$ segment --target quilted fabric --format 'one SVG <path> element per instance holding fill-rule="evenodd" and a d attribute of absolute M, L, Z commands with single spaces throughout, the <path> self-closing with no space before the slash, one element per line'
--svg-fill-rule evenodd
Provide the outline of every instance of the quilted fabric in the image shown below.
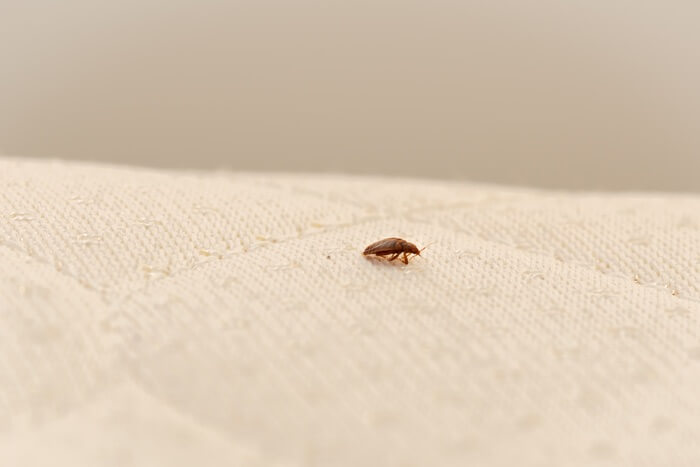
<path fill-rule="evenodd" d="M 566 193 L 406 179 L 224 173 L 176 173 L 90 165 L 0 159 L 0 466 L 427 466 L 700 465 L 700 197 L 682 195 Z M 428 249 L 407 265 L 371 260 L 360 254 L 366 245 L 387 236 L 399 236 Z"/>

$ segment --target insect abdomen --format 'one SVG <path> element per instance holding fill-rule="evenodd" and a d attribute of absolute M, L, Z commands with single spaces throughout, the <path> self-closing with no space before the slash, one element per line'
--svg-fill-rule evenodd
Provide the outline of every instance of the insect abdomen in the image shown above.
<path fill-rule="evenodd" d="M 397 238 L 387 238 L 371 244 L 365 249 L 363 254 L 366 255 L 370 254 L 381 255 L 395 253 L 403 251 L 403 244 L 406 242 Z"/>

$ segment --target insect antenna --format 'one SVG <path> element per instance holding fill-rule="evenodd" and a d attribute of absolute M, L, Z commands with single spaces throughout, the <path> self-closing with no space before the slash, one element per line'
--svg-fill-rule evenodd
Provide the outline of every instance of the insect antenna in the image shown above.
<path fill-rule="evenodd" d="M 426 245 L 421 249 L 419 251 L 419 256 L 420 254 L 420 253 L 430 246 L 435 244 L 437 242 L 432 242 Z"/>

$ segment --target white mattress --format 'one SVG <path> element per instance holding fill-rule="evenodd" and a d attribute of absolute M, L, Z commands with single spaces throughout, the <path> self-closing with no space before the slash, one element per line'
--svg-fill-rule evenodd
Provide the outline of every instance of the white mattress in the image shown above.
<path fill-rule="evenodd" d="M 0 158 L 0 466 L 429 466 L 700 465 L 700 197 L 662 194 L 563 193 L 419 180 L 322 176 L 171 172 Z M 387 236 L 399 236 L 428 248 L 408 265 L 368 260 L 361 254 L 366 245 Z"/>

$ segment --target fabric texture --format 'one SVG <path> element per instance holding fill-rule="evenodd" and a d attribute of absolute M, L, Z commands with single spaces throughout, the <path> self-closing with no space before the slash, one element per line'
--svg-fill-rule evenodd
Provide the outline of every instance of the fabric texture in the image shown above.
<path fill-rule="evenodd" d="M 584 466 L 700 466 L 700 198 L 691 195 L 564 193 L 431 181 L 362 177 L 171 172 L 0 158 L 0 466 Z M 394 235 L 429 248 L 407 265 L 369 259 L 360 254 L 369 243 Z"/>

